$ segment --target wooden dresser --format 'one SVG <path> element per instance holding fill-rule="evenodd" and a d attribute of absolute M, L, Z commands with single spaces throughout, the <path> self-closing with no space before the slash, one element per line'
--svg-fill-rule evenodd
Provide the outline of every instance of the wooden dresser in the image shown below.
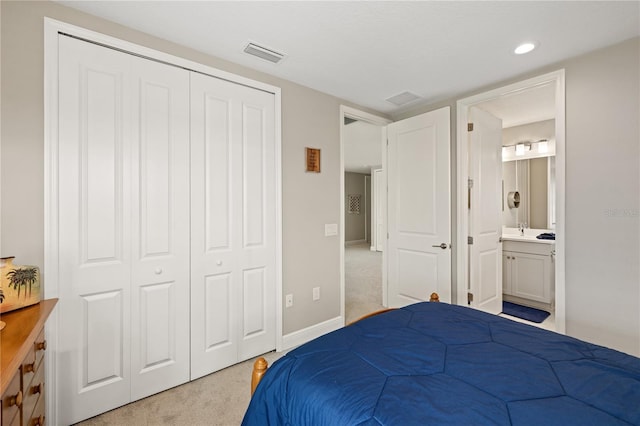
<path fill-rule="evenodd" d="M 57 299 L 48 299 L 29 307 L 24 308 L 2 315 L 2 321 L 6 322 L 6 326 L 0 333 L 0 393 L 2 395 L 1 420 L 1 426 L 32 426 L 45 424 L 45 372 L 44 353 L 46 349 L 46 341 L 44 337 L 44 324 L 57 302 Z"/>

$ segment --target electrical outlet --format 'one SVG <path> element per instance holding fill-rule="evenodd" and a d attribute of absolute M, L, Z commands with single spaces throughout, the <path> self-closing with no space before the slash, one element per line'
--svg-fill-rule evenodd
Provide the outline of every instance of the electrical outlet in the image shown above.
<path fill-rule="evenodd" d="M 287 294 L 285 297 L 285 307 L 288 308 L 292 307 L 293 305 L 293 294 Z"/>
<path fill-rule="evenodd" d="M 313 301 L 316 301 L 320 299 L 320 287 L 314 287 L 313 290 Z"/>

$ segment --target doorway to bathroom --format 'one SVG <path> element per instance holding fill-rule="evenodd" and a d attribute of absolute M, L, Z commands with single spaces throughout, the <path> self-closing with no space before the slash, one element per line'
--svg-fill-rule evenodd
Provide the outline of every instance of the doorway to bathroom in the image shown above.
<path fill-rule="evenodd" d="M 503 298 L 516 301 L 529 306 L 549 309 L 552 315 L 542 326 L 564 333 L 565 329 L 564 260 L 564 125 L 564 71 L 560 70 L 460 100 L 457 104 L 457 230 L 458 249 L 456 302 L 498 314 L 501 310 Z M 556 235 L 552 243 L 536 238 L 543 233 Z M 498 122 L 497 138 L 489 135 Z M 519 251 L 512 253 L 513 246 Z"/>

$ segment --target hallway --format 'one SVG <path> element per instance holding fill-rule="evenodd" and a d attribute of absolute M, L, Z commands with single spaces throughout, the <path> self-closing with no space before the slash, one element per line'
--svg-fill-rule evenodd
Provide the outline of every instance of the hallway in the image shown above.
<path fill-rule="evenodd" d="M 368 243 L 348 246 L 345 249 L 345 315 L 347 324 L 367 314 L 384 308 L 382 304 L 382 252 L 371 251 Z"/>

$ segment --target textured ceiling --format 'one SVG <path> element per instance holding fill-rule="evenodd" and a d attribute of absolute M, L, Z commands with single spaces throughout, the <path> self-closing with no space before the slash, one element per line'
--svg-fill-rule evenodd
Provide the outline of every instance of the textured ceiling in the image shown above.
<path fill-rule="evenodd" d="M 295 82 L 381 112 L 393 115 L 421 104 L 433 103 L 549 64 L 640 35 L 640 2 L 515 1 L 511 2 L 467 1 L 318 2 L 118 1 L 58 1 L 65 5 L 245 66 Z M 278 65 L 242 53 L 248 40 L 287 54 Z M 413 92 L 422 98 L 402 107 L 398 107 L 384 100 L 405 91 Z M 539 43 L 538 49 L 528 55 L 516 56 L 512 52 L 516 45 L 529 39 Z"/>

